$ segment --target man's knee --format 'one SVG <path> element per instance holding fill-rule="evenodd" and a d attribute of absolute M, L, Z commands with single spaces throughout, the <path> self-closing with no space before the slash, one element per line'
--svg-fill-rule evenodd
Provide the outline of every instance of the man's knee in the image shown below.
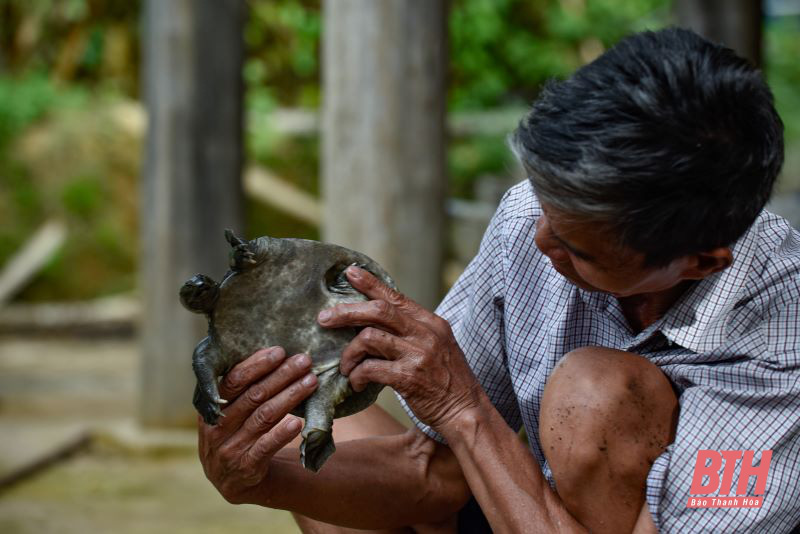
<path fill-rule="evenodd" d="M 676 398 L 670 382 L 657 366 L 642 356 L 622 351 L 600 347 L 583 347 L 569 352 L 559 363 L 549 377 L 546 384 L 543 405 L 557 405 L 579 402 L 590 409 L 612 415 L 620 412 L 629 413 L 633 411 L 646 412 L 650 405 L 676 404 Z"/>
<path fill-rule="evenodd" d="M 613 462 L 615 471 L 638 477 L 672 440 L 677 413 L 677 400 L 668 379 L 656 366 L 641 356 L 621 351 L 599 347 L 584 347 L 568 353 L 551 374 L 546 385 L 540 413 L 540 440 L 549 462 L 567 463 L 577 472 L 585 472 Z"/>

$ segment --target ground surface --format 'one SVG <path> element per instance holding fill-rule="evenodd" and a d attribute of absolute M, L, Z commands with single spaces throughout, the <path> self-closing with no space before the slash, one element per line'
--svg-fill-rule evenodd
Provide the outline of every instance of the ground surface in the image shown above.
<path fill-rule="evenodd" d="M 0 478 L 22 465 L 90 432 L 94 439 L 69 457 L 4 490 L 0 489 L 0 532 L 5 533 L 213 533 L 255 533 L 286 534 L 299 532 L 288 513 L 251 506 L 233 506 L 224 501 L 205 478 L 196 456 L 194 431 L 144 432 L 134 423 L 137 385 L 137 352 L 132 340 L 25 339 L 0 337 Z"/>

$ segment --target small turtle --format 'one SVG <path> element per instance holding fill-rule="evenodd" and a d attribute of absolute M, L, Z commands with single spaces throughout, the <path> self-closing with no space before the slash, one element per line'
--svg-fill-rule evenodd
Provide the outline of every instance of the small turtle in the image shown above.
<path fill-rule="evenodd" d="M 197 346 L 193 355 L 193 367 L 197 380 L 193 403 L 205 422 L 214 425 L 223 414 L 219 406 L 228 402 L 219 396 L 218 380 L 236 364 L 263 347 L 282 346 L 288 354 L 305 353 L 312 358 L 312 372 L 318 376 L 318 386 L 315 392 L 291 413 L 306 419 L 300 449 L 302 465 L 316 473 L 335 449 L 331 433 L 334 418 L 343 417 L 364 409 L 374 402 L 383 386 L 371 383 L 362 392 L 354 393 L 347 378 L 338 372 L 342 349 L 358 334 L 359 328 L 325 329 L 318 325 L 316 317 L 321 310 L 338 304 L 366 301 L 366 297 L 351 286 L 343 272 L 349 265 L 356 265 L 370 272 L 394 289 L 394 282 L 381 266 L 365 255 L 339 246 L 309 240 L 262 237 L 247 242 L 237 237 L 228 229 L 224 235 L 231 245 L 230 268 L 219 284 L 204 274 L 197 274 L 184 283 L 180 290 L 180 301 L 191 312 L 206 314 L 209 323 L 208 334 Z"/>

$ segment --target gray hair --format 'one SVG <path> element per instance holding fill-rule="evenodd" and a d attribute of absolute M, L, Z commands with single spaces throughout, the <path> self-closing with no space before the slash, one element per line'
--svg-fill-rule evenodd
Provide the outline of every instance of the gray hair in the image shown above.
<path fill-rule="evenodd" d="M 644 253 L 648 263 L 661 266 L 678 257 L 732 244 L 746 231 L 766 204 L 783 161 L 783 127 L 773 105 L 773 97 L 759 71 L 729 49 L 710 42 L 687 30 L 672 29 L 636 34 L 624 40 L 562 82 L 549 83 L 507 142 L 525 169 L 541 202 L 575 218 L 607 225 L 621 245 Z"/>

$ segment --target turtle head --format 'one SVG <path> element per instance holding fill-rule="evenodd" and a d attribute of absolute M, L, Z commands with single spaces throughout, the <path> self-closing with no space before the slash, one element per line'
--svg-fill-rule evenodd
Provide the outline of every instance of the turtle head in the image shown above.
<path fill-rule="evenodd" d="M 209 314 L 213 309 L 216 303 L 219 292 L 219 288 L 217 282 L 205 275 L 201 274 L 196 274 L 184 283 L 180 290 L 180 300 L 184 307 L 195 313 L 202 313 Z"/>

